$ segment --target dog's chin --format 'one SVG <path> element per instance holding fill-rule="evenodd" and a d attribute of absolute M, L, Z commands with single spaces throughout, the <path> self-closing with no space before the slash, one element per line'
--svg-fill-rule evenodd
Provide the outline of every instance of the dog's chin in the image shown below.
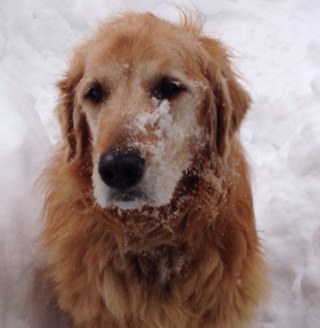
<path fill-rule="evenodd" d="M 141 209 L 146 206 L 151 206 L 151 208 L 154 203 L 154 202 L 150 196 L 146 193 L 139 190 L 135 190 L 121 191 L 111 190 L 109 194 L 108 200 L 108 204 L 110 204 L 106 207 L 114 207 L 125 210 L 137 210 Z"/>
<path fill-rule="evenodd" d="M 103 208 L 107 209 L 112 208 L 112 209 L 117 208 L 121 210 L 140 210 L 145 207 L 157 207 L 157 205 L 153 198 L 149 194 L 138 189 L 133 189 L 129 190 L 121 191 L 106 187 L 103 191 L 95 190 L 95 198 L 97 203 Z"/>

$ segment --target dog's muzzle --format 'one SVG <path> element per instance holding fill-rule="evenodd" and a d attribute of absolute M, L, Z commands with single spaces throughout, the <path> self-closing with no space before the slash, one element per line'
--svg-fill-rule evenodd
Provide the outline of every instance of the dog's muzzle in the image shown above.
<path fill-rule="evenodd" d="M 125 152 L 107 152 L 101 155 L 98 167 L 98 171 L 101 177 L 105 184 L 114 190 L 121 193 L 125 193 L 139 184 L 143 177 L 145 163 L 145 159 L 140 156 L 137 152 L 133 151 L 127 151 Z"/>

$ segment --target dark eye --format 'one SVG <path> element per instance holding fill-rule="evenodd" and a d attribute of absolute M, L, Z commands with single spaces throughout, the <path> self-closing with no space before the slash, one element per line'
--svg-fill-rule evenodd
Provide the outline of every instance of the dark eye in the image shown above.
<path fill-rule="evenodd" d="M 178 95 L 179 94 L 186 90 L 186 87 L 180 82 L 176 80 L 172 79 L 168 77 L 163 77 L 158 83 L 155 87 L 153 93 L 156 98 L 161 99 L 168 99 L 168 100 L 172 99 Z"/>
<path fill-rule="evenodd" d="M 85 98 L 92 102 L 93 103 L 98 104 L 104 101 L 106 96 L 106 92 L 105 90 L 100 83 L 97 82 L 93 84 L 85 95 Z"/>

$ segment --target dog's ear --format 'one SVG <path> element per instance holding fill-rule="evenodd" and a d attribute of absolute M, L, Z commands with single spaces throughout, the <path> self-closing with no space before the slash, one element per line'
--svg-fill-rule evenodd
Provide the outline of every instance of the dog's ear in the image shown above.
<path fill-rule="evenodd" d="M 230 59 L 230 54 L 219 41 L 204 37 L 200 40 L 204 49 L 206 58 L 204 61 L 205 65 L 205 73 L 210 82 L 215 105 L 210 107 L 216 112 L 210 116 L 215 118 L 215 122 L 211 122 L 212 126 L 210 130 L 214 135 L 212 138 L 219 155 L 223 157 L 228 155 L 230 140 L 237 131 L 243 118 L 246 113 L 251 101 L 249 94 L 244 89 L 237 80 L 238 77 L 232 69 Z"/>
<path fill-rule="evenodd" d="M 83 61 L 80 54 L 76 54 L 72 60 L 70 66 L 63 79 L 57 83 L 60 93 L 59 100 L 56 109 L 56 111 L 62 132 L 63 137 L 66 144 L 66 160 L 70 161 L 81 156 L 88 138 L 87 133 L 88 131 L 86 125 L 85 117 L 83 113 L 81 113 L 79 106 L 76 101 L 75 94 L 76 96 L 76 88 L 83 75 Z"/>

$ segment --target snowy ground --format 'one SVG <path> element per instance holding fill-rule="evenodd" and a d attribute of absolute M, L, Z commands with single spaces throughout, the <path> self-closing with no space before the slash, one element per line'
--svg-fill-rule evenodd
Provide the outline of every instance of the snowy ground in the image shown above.
<path fill-rule="evenodd" d="M 320 119 L 320 0 L 246 0 L 150 1 L 144 0 L 111 2 L 99 0 L 84 1 L 18 0 L 1 0 L 0 9 L 0 224 L 0 326 L 4 328 L 54 328 L 63 326 L 52 312 L 46 312 L 46 302 L 40 298 L 40 306 L 32 297 L 32 271 L 42 262 L 35 240 L 41 223 L 39 217 L 41 198 L 33 192 L 32 185 L 59 134 L 52 115 L 56 92 L 53 84 L 63 72 L 72 47 L 94 27 L 98 19 L 123 10 L 151 11 L 166 18 L 176 20 L 179 16 L 173 3 L 187 8 L 198 9 L 206 18 L 206 32 L 221 38 L 237 51 L 236 64 L 246 78 L 254 100 L 253 107 L 242 129 L 242 133 L 254 171 L 253 178 L 257 225 L 264 243 L 271 284 L 270 298 L 261 308 L 255 328 L 318 328 L 320 324 Z"/>

